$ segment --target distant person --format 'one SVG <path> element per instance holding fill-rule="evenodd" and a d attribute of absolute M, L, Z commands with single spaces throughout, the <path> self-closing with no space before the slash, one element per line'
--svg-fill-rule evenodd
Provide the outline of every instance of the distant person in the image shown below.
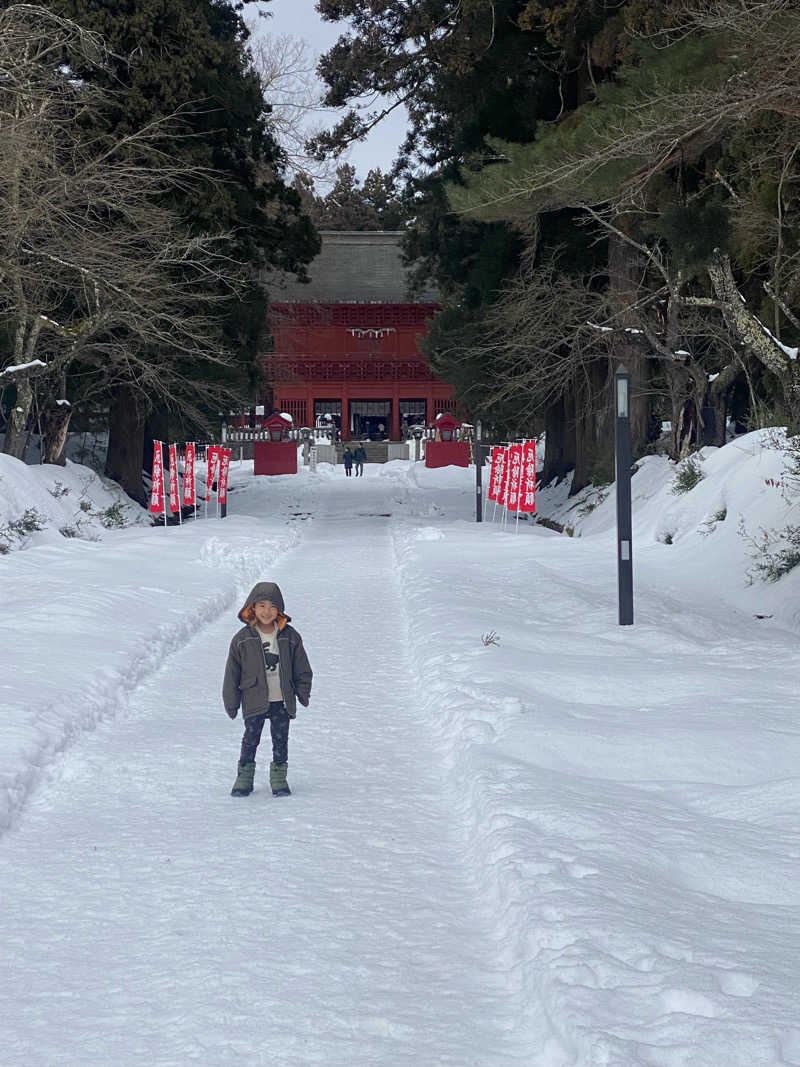
<path fill-rule="evenodd" d="M 354 455 L 349 446 L 344 451 L 342 457 L 344 466 L 345 474 L 349 478 L 352 474 L 352 470 Z"/>
<path fill-rule="evenodd" d="M 234 720 L 241 704 L 244 726 L 237 776 L 231 792 L 231 796 L 248 796 L 253 790 L 256 754 L 265 723 L 269 718 L 272 746 L 269 778 L 273 796 L 285 796 L 291 793 L 287 780 L 289 723 L 296 717 L 296 701 L 308 707 L 313 675 L 300 633 L 290 625 L 290 616 L 285 614 L 283 597 L 277 583 L 260 582 L 251 591 L 237 617 L 245 624 L 232 638 L 225 670 L 222 694 L 225 711 Z"/>
<path fill-rule="evenodd" d="M 355 472 L 356 476 L 363 476 L 364 468 L 364 463 L 367 457 L 363 443 L 359 443 L 358 447 L 355 450 L 354 454 Z"/>

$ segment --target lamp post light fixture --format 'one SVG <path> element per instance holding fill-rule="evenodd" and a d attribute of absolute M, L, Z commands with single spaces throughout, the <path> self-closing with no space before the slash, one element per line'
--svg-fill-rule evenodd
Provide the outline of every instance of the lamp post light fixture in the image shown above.
<path fill-rule="evenodd" d="M 482 484 L 483 450 L 481 443 L 482 435 L 482 422 L 478 420 L 475 427 L 474 446 L 474 454 L 476 469 L 476 522 L 483 522 Z"/>
<path fill-rule="evenodd" d="M 300 430 L 300 435 L 303 447 L 303 463 L 307 466 L 309 462 L 310 444 L 313 432 L 311 428 L 307 427 L 302 427 Z"/>
<path fill-rule="evenodd" d="M 417 424 L 411 427 L 411 432 L 415 441 L 415 462 L 419 461 L 420 457 L 421 441 L 425 431 L 422 425 Z"/>
<path fill-rule="evenodd" d="M 619 625 L 632 625 L 634 620 L 633 603 L 631 478 L 632 461 L 630 435 L 630 377 L 627 368 L 620 364 L 615 373 L 615 406 L 616 410 L 615 429 L 617 532 L 618 595 Z"/>

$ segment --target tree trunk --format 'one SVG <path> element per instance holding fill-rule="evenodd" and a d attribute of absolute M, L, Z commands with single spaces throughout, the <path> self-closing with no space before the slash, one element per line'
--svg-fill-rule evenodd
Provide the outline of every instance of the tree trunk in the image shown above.
<path fill-rule="evenodd" d="M 33 392 L 30 380 L 25 377 L 19 377 L 15 379 L 16 391 L 16 399 L 10 411 L 6 425 L 3 452 L 20 460 L 24 458 L 27 439 L 27 425 L 33 401 Z"/>
<path fill-rule="evenodd" d="M 106 476 L 119 483 L 125 492 L 143 506 L 147 499 L 142 480 L 144 442 L 143 438 L 145 418 L 140 399 L 130 386 L 121 385 L 114 388 L 109 415 L 109 440 L 105 468 Z"/>
<path fill-rule="evenodd" d="M 65 400 L 50 403 L 45 410 L 41 420 L 42 448 L 42 463 L 66 466 L 66 457 L 65 453 L 68 432 L 72 411 L 71 405 Z"/>
<path fill-rule="evenodd" d="M 594 436 L 588 423 L 593 422 L 594 415 L 585 415 L 583 418 L 576 420 L 575 432 L 576 446 L 576 459 L 572 484 L 570 490 L 570 496 L 575 495 L 592 483 L 590 468 L 593 460 L 591 442 Z"/>
<path fill-rule="evenodd" d="M 66 464 L 65 450 L 72 409 L 66 398 L 66 371 L 55 375 L 47 393 L 40 418 L 41 462 L 62 466 Z"/>
<path fill-rule="evenodd" d="M 642 353 L 640 346 L 631 339 L 625 340 L 631 335 L 617 335 L 614 345 L 611 372 L 612 376 L 620 363 L 627 367 L 630 377 L 629 409 L 630 423 L 631 451 L 634 460 L 643 455 L 649 442 L 650 418 L 650 373 L 649 362 Z M 637 320 L 634 312 L 630 310 L 640 296 L 639 280 L 643 274 L 642 256 L 636 249 L 614 233 L 610 233 L 608 261 L 609 275 L 609 302 L 616 313 L 618 326 L 635 328 Z"/>
<path fill-rule="evenodd" d="M 169 418 L 166 412 L 158 410 L 148 412 L 144 427 L 144 469 L 150 473 L 152 469 L 153 447 L 154 441 L 158 440 L 168 446 L 170 437 Z M 163 449 L 168 454 L 169 450 Z"/>
<path fill-rule="evenodd" d="M 787 410 L 789 431 L 794 434 L 800 426 L 800 368 L 796 359 L 791 359 L 788 355 L 768 333 L 756 315 L 752 313 L 739 291 L 728 255 L 716 249 L 707 268 L 715 295 L 721 304 L 724 318 L 734 333 L 752 354 L 778 378 L 781 384 Z"/>
<path fill-rule="evenodd" d="M 665 367 L 665 377 L 669 393 L 670 403 L 671 430 L 670 437 L 670 458 L 676 461 L 685 454 L 687 427 L 687 403 L 689 399 L 691 378 L 685 364 L 678 362 L 672 363 L 666 362 Z"/>
<path fill-rule="evenodd" d="M 614 426 L 610 411 L 608 361 L 598 360 L 592 365 L 587 374 L 588 381 L 583 380 L 575 394 L 575 468 L 569 496 L 575 495 L 590 484 L 608 484 L 614 480 Z"/>
<path fill-rule="evenodd" d="M 575 467 L 575 437 L 571 398 L 562 396 L 555 402 L 547 406 L 545 413 L 545 455 L 540 484 L 546 485 L 564 478 Z"/>

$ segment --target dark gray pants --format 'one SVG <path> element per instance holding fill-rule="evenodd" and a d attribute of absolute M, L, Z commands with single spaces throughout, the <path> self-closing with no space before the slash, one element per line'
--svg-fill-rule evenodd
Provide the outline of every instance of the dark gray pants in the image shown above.
<path fill-rule="evenodd" d="M 269 718 L 274 763 L 283 764 L 288 761 L 288 739 L 290 719 L 282 701 L 269 703 L 269 712 L 244 718 L 244 734 L 241 747 L 240 763 L 254 762 L 266 720 Z"/>

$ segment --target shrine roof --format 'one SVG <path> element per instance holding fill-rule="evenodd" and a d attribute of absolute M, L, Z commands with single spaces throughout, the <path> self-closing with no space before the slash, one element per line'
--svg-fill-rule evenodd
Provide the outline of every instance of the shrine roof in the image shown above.
<path fill-rule="evenodd" d="M 310 283 L 300 283 L 293 277 L 272 275 L 266 280 L 270 295 L 274 301 L 297 302 L 353 303 L 360 302 L 385 303 L 434 302 L 439 300 L 438 293 L 429 287 L 409 297 L 409 271 L 402 262 L 401 241 L 404 234 L 400 231 L 322 231 L 322 250 L 308 267 Z"/>

